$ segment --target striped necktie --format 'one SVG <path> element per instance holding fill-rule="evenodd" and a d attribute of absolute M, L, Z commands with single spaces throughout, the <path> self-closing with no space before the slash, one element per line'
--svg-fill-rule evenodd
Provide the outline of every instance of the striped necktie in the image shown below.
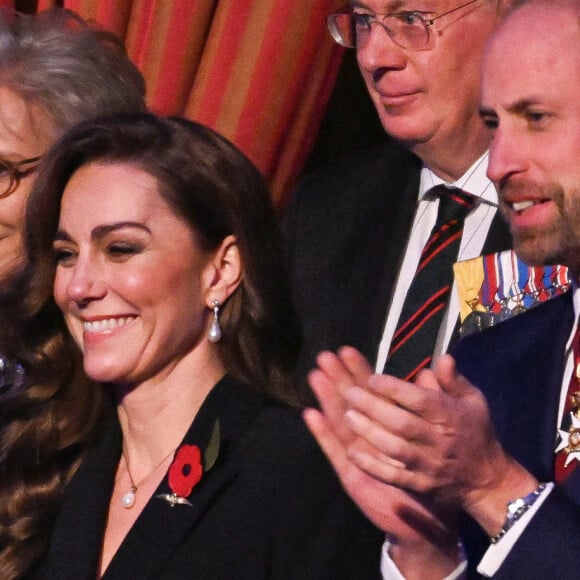
<path fill-rule="evenodd" d="M 396 376 L 405 380 L 413 380 L 420 370 L 430 365 L 438 334 L 449 298 L 453 282 L 453 267 L 458 255 L 465 218 L 475 205 L 477 198 L 458 189 L 440 185 L 430 190 L 430 194 L 439 197 L 439 205 L 436 223 L 421 254 L 418 267 L 404 302 L 402 311 L 393 337 L 385 366 L 384 373 Z"/>

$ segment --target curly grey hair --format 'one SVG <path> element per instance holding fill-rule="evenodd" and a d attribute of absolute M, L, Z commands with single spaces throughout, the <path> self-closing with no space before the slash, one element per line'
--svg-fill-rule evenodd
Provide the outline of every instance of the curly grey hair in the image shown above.
<path fill-rule="evenodd" d="M 139 71 L 129 59 L 122 44 L 113 34 L 94 27 L 71 11 L 60 9 L 53 9 L 34 15 L 25 15 L 6 10 L 0 11 L 0 85 L 7 87 L 26 101 L 42 110 L 51 120 L 57 136 L 78 122 L 109 113 L 137 112 L 145 110 L 145 82 Z"/>

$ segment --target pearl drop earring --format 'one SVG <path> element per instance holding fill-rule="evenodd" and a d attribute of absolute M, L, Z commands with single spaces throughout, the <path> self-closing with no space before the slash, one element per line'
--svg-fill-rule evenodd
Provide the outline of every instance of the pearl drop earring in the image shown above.
<path fill-rule="evenodd" d="M 219 311 L 220 305 L 218 300 L 214 300 L 212 303 L 213 313 L 213 319 L 209 330 L 208 339 L 211 343 L 216 343 L 220 340 L 222 335 L 222 331 L 219 320 Z"/>

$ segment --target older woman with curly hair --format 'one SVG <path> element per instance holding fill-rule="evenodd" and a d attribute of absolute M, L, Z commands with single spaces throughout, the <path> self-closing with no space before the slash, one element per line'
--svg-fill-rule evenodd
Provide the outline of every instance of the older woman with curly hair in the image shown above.
<path fill-rule="evenodd" d="M 25 206 L 41 157 L 63 132 L 77 123 L 106 113 L 121 112 L 129 113 L 145 110 L 145 83 L 140 73 L 128 58 L 123 46 L 112 34 L 89 25 L 71 11 L 54 9 L 35 15 L 22 15 L 6 10 L 0 11 L 0 290 L 7 279 L 24 261 L 23 227 Z M 55 502 L 78 462 L 78 450 L 90 437 L 100 409 L 100 393 L 93 389 L 68 392 L 58 387 L 75 371 L 70 348 L 65 345 L 70 339 L 55 339 L 45 343 L 46 350 L 39 354 L 37 371 L 42 378 L 42 384 L 26 393 L 27 404 L 23 407 L 5 398 L 0 405 L 0 578 L 7 579 L 21 577 L 38 555 L 45 543 L 39 533 L 52 518 Z M 54 405 L 72 404 L 80 396 L 89 403 L 84 411 L 65 416 L 51 413 Z M 0 366 L 4 373 L 0 388 L 5 387 L 11 371 L 20 368 L 6 364 Z M 46 338 L 41 327 L 40 333 L 32 339 L 42 343 Z"/>

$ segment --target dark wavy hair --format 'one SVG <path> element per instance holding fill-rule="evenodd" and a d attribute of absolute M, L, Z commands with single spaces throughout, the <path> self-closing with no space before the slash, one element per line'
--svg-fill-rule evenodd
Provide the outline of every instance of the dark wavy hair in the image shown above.
<path fill-rule="evenodd" d="M 3 434 L 0 444 L 0 493 L 5 497 L 0 512 L 0 538 L 5 548 L 0 554 L 0 578 L 12 578 L 36 560 L 44 549 L 61 493 L 90 442 L 97 436 L 104 406 L 102 390 L 83 375 L 81 357 L 65 326 L 63 317 L 51 297 L 56 265 L 51 247 L 58 226 L 61 198 L 68 181 L 79 168 L 93 162 L 133 164 L 154 177 L 164 201 L 189 224 L 207 249 L 217 248 L 227 235 L 235 235 L 243 264 L 243 281 L 222 307 L 222 340 L 216 345 L 226 369 L 232 375 L 275 400 L 298 406 L 304 401 L 293 377 L 300 344 L 298 323 L 290 295 L 276 216 L 264 178 L 246 157 L 228 141 L 204 125 L 177 118 L 164 119 L 145 113 L 102 118 L 82 124 L 66 133 L 44 158 L 28 202 L 26 222 L 27 263 L 5 288 L 0 289 L 0 353 L 23 364 L 28 381 L 24 387 L 8 389 L 0 398 Z M 14 435 L 25 430 L 27 437 Z"/>

